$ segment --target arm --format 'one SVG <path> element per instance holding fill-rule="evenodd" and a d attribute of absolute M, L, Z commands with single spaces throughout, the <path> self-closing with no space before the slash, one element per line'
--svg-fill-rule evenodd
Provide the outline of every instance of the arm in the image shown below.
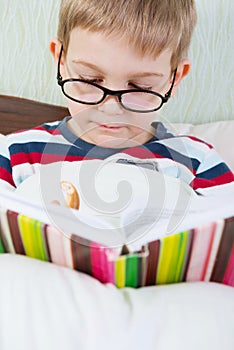
<path fill-rule="evenodd" d="M 2 188 L 11 189 L 11 190 L 15 189 L 15 184 L 12 175 L 12 167 L 11 163 L 10 154 L 8 146 L 7 138 L 5 136 L 4 141 L 0 143 L 0 188 Z"/>
<path fill-rule="evenodd" d="M 178 177 L 189 184 L 193 189 L 202 194 L 214 194 L 218 191 L 223 191 L 234 187 L 234 175 L 225 163 L 221 157 L 211 145 L 193 136 L 187 136 L 181 135 L 162 140 L 158 142 L 163 147 L 159 150 L 161 153 L 168 161 L 174 162 L 175 168 L 175 177 Z M 176 167 L 179 169 L 178 174 L 176 174 Z M 154 152 L 153 148 L 151 152 Z"/>
<path fill-rule="evenodd" d="M 192 187 L 199 192 L 205 194 L 212 194 L 217 192 L 215 191 L 224 191 L 229 190 L 234 187 L 234 175 L 227 165 L 224 162 L 218 153 L 213 148 L 208 145 L 209 148 L 204 158 L 201 162 L 196 171 L 195 176 L 191 184 Z"/>

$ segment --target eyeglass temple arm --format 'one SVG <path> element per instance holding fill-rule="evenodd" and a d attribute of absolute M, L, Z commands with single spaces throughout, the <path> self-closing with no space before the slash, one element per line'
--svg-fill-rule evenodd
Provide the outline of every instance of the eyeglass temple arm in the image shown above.
<path fill-rule="evenodd" d="M 62 81 L 62 77 L 60 71 L 60 63 L 62 55 L 63 49 L 63 45 L 61 45 L 61 49 L 59 55 L 57 69 L 57 81 Z"/>
<path fill-rule="evenodd" d="M 177 67 L 174 71 L 173 78 L 171 86 L 169 90 L 165 95 L 165 98 L 168 100 L 171 96 L 172 91 L 174 86 L 175 80 L 176 79 Z"/>

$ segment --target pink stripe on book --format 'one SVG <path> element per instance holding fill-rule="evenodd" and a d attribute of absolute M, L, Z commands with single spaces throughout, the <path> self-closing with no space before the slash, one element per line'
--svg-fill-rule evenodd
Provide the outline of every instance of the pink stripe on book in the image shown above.
<path fill-rule="evenodd" d="M 192 249 L 189 263 L 186 277 L 186 281 L 199 281 L 203 280 L 205 275 L 205 271 L 207 267 L 207 260 L 209 256 L 210 252 L 210 247 L 212 242 L 213 236 L 213 223 L 208 225 L 204 225 L 199 228 L 194 229 L 194 235 Z"/>
<path fill-rule="evenodd" d="M 54 227 L 49 225 L 47 225 L 45 231 L 46 229 L 46 234 L 50 255 L 50 257 L 52 262 L 62 266 L 67 266 L 67 261 L 65 252 L 64 247 L 64 234 Z"/>
<path fill-rule="evenodd" d="M 108 273 L 109 273 L 108 268 L 109 261 L 108 263 L 108 261 L 107 250 L 110 249 L 102 245 L 101 249 L 101 253 L 100 257 L 101 263 L 102 282 L 105 283 L 109 282 L 109 278 Z"/>
<path fill-rule="evenodd" d="M 106 283 L 109 283 L 116 284 L 115 273 L 115 262 L 118 257 L 118 252 L 113 249 L 106 248 L 106 256 L 107 272 Z"/>
<path fill-rule="evenodd" d="M 111 249 L 104 246 L 100 244 L 93 242 L 91 242 L 90 247 L 91 257 L 92 275 L 103 283 L 114 283 L 114 262 L 110 260 L 109 261 L 110 252 L 111 254 Z M 117 258 L 116 254 L 114 254 L 114 260 Z"/>
<path fill-rule="evenodd" d="M 204 263 L 203 271 L 202 273 L 201 280 L 204 281 L 206 276 L 206 274 L 209 264 L 210 257 L 211 255 L 213 243 L 215 235 L 216 223 L 214 222 L 215 223 L 211 223 L 210 228 L 210 236 L 208 241 L 207 242 L 207 252 L 206 257 Z"/>
<path fill-rule="evenodd" d="M 224 225 L 224 220 L 220 220 L 216 222 L 215 226 L 214 233 L 211 250 L 209 257 L 207 266 L 204 278 L 204 281 L 210 281 L 212 272 L 213 270 L 217 255 L 217 254 L 222 236 Z"/>
<path fill-rule="evenodd" d="M 101 250 L 101 246 L 98 243 L 92 242 L 90 244 L 91 262 L 92 276 L 103 282 L 103 275 L 102 271 L 103 271 L 101 264 L 102 264 L 101 256 L 104 252 Z"/>
<path fill-rule="evenodd" d="M 234 244 L 233 244 L 231 253 L 227 267 L 222 283 L 229 285 L 234 287 Z"/>

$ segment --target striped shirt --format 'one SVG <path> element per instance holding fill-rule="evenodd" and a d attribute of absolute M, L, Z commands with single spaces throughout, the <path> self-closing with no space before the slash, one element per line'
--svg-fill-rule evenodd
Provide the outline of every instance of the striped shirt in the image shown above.
<path fill-rule="evenodd" d="M 68 129 L 67 125 L 68 117 L 61 121 L 44 124 L 33 129 L 18 132 L 7 136 L 6 141 L 0 144 L 0 185 L 18 187 L 25 179 L 39 171 L 40 165 L 61 161 L 68 161 L 72 162 L 76 161 L 96 159 L 105 159 L 109 157 L 114 157 L 120 160 L 124 158 L 124 160 L 130 163 L 136 159 L 152 160 L 156 161 L 158 171 L 170 176 L 176 177 L 181 179 L 190 185 L 195 190 L 218 187 L 230 183 L 234 181 L 234 175 L 216 152 L 212 146 L 192 136 L 175 136 L 169 133 L 161 123 L 157 123 L 155 136 L 151 140 L 144 144 L 136 147 L 116 149 L 99 147 L 89 143 L 77 137 Z"/>

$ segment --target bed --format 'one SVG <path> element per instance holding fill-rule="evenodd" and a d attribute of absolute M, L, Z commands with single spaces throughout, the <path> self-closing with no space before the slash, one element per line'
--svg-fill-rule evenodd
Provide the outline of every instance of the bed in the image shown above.
<path fill-rule="evenodd" d="M 128 288 L 118 289 L 110 284 L 103 284 L 88 275 L 57 265 L 13 254 L 0 254 L 0 265 L 1 286 L 0 291 L 0 350 L 20 349 L 25 350 L 38 349 L 80 349 L 84 350 L 101 349 L 127 349 L 131 348 L 152 350 L 185 349 L 195 350 L 216 349 L 234 350 L 234 288 L 215 283 L 196 282 L 147 287 L 136 289 Z M 65 108 L 9 96 L 0 96 L 0 142 L 4 140 L 5 135 L 16 130 L 36 126 L 44 121 L 61 119 L 69 113 Z M 174 131 L 195 135 L 213 144 L 233 171 L 234 169 L 234 142 L 233 138 L 234 120 L 200 125 L 184 124 L 173 124 Z"/>

